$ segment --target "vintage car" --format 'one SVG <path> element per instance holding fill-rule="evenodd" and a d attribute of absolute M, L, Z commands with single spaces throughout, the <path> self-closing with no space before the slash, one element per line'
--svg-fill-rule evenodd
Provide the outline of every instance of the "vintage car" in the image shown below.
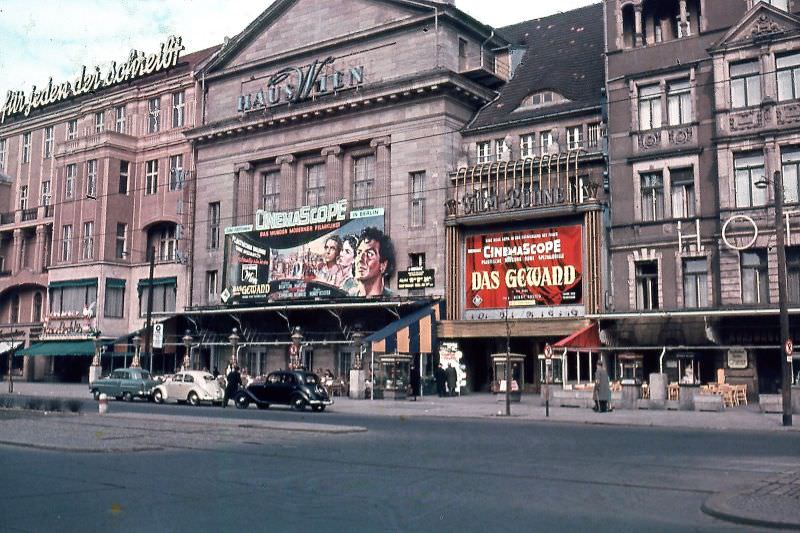
<path fill-rule="evenodd" d="M 308 405 L 315 411 L 323 411 L 325 407 L 334 404 L 317 375 L 313 373 L 301 370 L 279 371 L 271 373 L 264 379 L 259 379 L 242 389 L 233 397 L 237 408 L 244 409 L 252 403 L 262 410 L 273 404 L 288 405 L 297 410 L 304 410 Z"/>
<path fill-rule="evenodd" d="M 162 383 L 157 385 L 153 390 L 153 400 L 157 403 L 163 403 L 167 401 L 187 402 L 192 405 L 197 405 L 201 402 L 222 403 L 224 391 L 215 377 L 207 371 L 196 371 L 188 370 L 179 372 L 169 377 Z"/>
<path fill-rule="evenodd" d="M 90 391 L 94 398 L 99 400 L 100 394 L 104 393 L 108 396 L 121 400 L 130 401 L 134 398 L 138 398 L 148 400 L 152 398 L 153 389 L 158 383 L 147 370 L 139 368 L 124 368 L 113 370 L 109 376 L 96 380 L 89 385 Z"/>

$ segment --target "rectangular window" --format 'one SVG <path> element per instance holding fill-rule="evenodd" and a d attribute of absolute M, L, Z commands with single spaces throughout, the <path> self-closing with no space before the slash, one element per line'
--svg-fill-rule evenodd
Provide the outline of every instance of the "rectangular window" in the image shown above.
<path fill-rule="evenodd" d="M 40 201 L 42 206 L 49 206 L 51 203 L 51 180 L 46 180 L 41 182 L 41 188 L 40 193 L 41 198 Z"/>
<path fill-rule="evenodd" d="M 77 137 L 78 129 L 77 119 L 74 119 L 67 122 L 66 135 L 66 140 L 72 140 Z"/>
<path fill-rule="evenodd" d="M 787 274 L 787 281 L 788 301 L 795 304 L 800 303 L 800 248 L 796 247 L 787 247 L 786 250 Z"/>
<path fill-rule="evenodd" d="M 491 161 L 491 144 L 488 140 L 484 142 L 478 142 L 476 146 L 477 154 L 477 163 L 480 164 L 487 163 Z"/>
<path fill-rule="evenodd" d="M 640 174 L 641 184 L 641 216 L 643 221 L 653 221 L 662 220 L 664 215 L 664 192 L 663 177 L 661 172 L 654 172 Z"/>
<path fill-rule="evenodd" d="M 742 303 L 759 304 L 769 304 L 768 267 L 766 252 L 763 250 L 752 250 L 741 253 L 741 267 Z"/>
<path fill-rule="evenodd" d="M 163 227 L 159 236 L 159 255 L 160 261 L 175 261 L 177 249 L 176 227 L 173 225 Z"/>
<path fill-rule="evenodd" d="M 636 301 L 637 309 L 644 310 L 651 310 L 659 308 L 658 288 L 658 266 L 656 261 L 636 262 Z"/>
<path fill-rule="evenodd" d="M 781 150 L 782 175 L 784 191 L 784 199 L 786 203 L 796 203 L 800 202 L 800 147 L 795 146 L 789 147 L 782 147 Z"/>
<path fill-rule="evenodd" d="M 124 318 L 125 294 L 125 288 L 124 283 L 116 283 L 112 285 L 107 282 L 105 289 L 105 293 L 104 316 L 108 318 Z"/>
<path fill-rule="evenodd" d="M 689 79 L 675 80 L 668 83 L 667 90 L 668 120 L 671 126 L 686 124 L 690 123 L 692 119 L 691 90 Z"/>
<path fill-rule="evenodd" d="M 118 192 L 121 194 L 127 194 L 128 190 L 129 176 L 130 162 L 122 160 L 120 162 Z"/>
<path fill-rule="evenodd" d="M 73 199 L 75 190 L 75 182 L 77 174 L 77 164 L 69 164 L 66 168 L 65 193 L 65 199 Z"/>
<path fill-rule="evenodd" d="M 116 132 L 122 133 L 126 133 L 126 108 L 123 104 L 115 108 L 115 128 Z"/>
<path fill-rule="evenodd" d="M 53 156 L 54 140 L 54 126 L 49 127 L 45 128 L 44 139 L 43 158 L 48 159 Z"/>
<path fill-rule="evenodd" d="M 756 183 L 763 183 L 765 178 L 764 159 L 763 153 L 759 152 L 734 154 L 736 207 L 746 207 L 761 206 L 766 204 L 767 196 L 766 188 L 756 186 Z"/>
<path fill-rule="evenodd" d="M 86 193 L 86 196 L 90 198 L 96 198 L 97 192 L 97 160 L 88 160 L 87 163 Z"/>
<path fill-rule="evenodd" d="M 148 133 L 155 133 L 159 131 L 160 127 L 160 97 L 149 99 L 148 104 Z"/>
<path fill-rule="evenodd" d="M 216 270 L 206 271 L 206 287 L 207 303 L 210 304 L 217 303 L 218 296 L 218 271 Z"/>
<path fill-rule="evenodd" d="M 550 147 L 552 144 L 552 131 L 548 130 L 540 132 L 539 136 L 539 140 L 540 154 L 543 155 L 549 153 Z"/>
<path fill-rule="evenodd" d="M 64 225 L 62 228 L 62 249 L 61 258 L 62 262 L 67 262 L 71 260 L 72 242 L 72 225 Z"/>
<path fill-rule="evenodd" d="M 662 123 L 661 118 L 661 91 L 659 83 L 640 87 L 638 96 L 639 104 L 639 130 L 648 130 L 660 128 Z"/>
<path fill-rule="evenodd" d="M 685 259 L 683 267 L 683 283 L 684 307 L 689 308 L 708 307 L 708 273 L 707 262 L 705 258 L 696 258 L 692 259 Z"/>
<path fill-rule="evenodd" d="M 7 146 L 6 139 L 0 139 L 0 172 L 4 172 L 6 168 Z"/>
<path fill-rule="evenodd" d="M 145 194 L 148 195 L 154 194 L 157 192 L 158 184 L 158 160 L 151 160 L 146 162 L 146 183 Z"/>
<path fill-rule="evenodd" d="M 95 129 L 95 133 L 101 133 L 104 131 L 104 127 L 105 115 L 103 111 L 101 111 L 94 114 Z"/>
<path fill-rule="evenodd" d="M 24 210 L 28 209 L 28 194 L 29 188 L 26 184 L 20 187 L 19 192 L 19 209 Z"/>
<path fill-rule="evenodd" d="M 127 253 L 127 224 L 123 223 L 117 223 L 116 228 L 115 255 L 116 259 L 124 259 Z"/>
<path fill-rule="evenodd" d="M 185 120 L 184 114 L 185 108 L 185 91 L 181 91 L 172 94 L 172 127 L 176 128 L 184 126 Z"/>
<path fill-rule="evenodd" d="M 374 187 L 375 165 L 376 159 L 374 155 L 366 155 L 368 156 L 358 157 L 353 159 L 353 196 L 352 200 L 353 208 L 370 208 L 374 206 Z"/>
<path fill-rule="evenodd" d="M 425 268 L 425 253 L 409 253 L 409 268 Z"/>
<path fill-rule="evenodd" d="M 170 175 L 169 188 L 170 192 L 182 189 L 184 175 L 183 166 L 183 155 L 181 154 L 170 156 L 169 161 Z"/>
<path fill-rule="evenodd" d="M 601 125 L 598 121 L 598 123 L 593 123 L 588 125 L 587 130 L 587 148 L 598 148 L 600 144 L 601 133 Z"/>
<path fill-rule="evenodd" d="M 800 98 L 800 52 L 796 52 L 790 54 L 778 56 L 776 58 L 777 81 L 778 89 L 778 101 L 794 100 Z"/>
<path fill-rule="evenodd" d="M 220 202 L 213 202 L 208 204 L 208 249 L 215 249 L 219 248 L 220 240 Z"/>
<path fill-rule="evenodd" d="M 670 169 L 671 192 L 672 206 L 672 214 L 673 218 L 687 218 L 695 216 L 695 198 L 694 177 L 692 168 L 686 168 L 684 169 Z"/>
<path fill-rule="evenodd" d="M 262 174 L 262 199 L 261 203 L 262 209 L 268 212 L 275 212 L 279 210 L 280 202 L 280 182 L 281 176 L 280 171 L 274 171 L 266 172 Z"/>
<path fill-rule="evenodd" d="M 317 206 L 325 203 L 326 171 L 324 164 L 316 164 L 306 166 L 306 186 L 305 205 L 312 206 Z"/>
<path fill-rule="evenodd" d="M 770 4 L 778 9 L 780 9 L 784 11 L 788 11 L 789 6 L 788 8 L 789 1 L 787 0 L 764 0 L 769 4 Z"/>
<path fill-rule="evenodd" d="M 152 308 L 153 312 L 174 312 L 176 307 L 176 298 L 177 288 L 175 284 L 154 284 L 152 292 L 153 294 L 153 303 Z M 149 288 L 145 281 L 140 294 L 139 307 L 139 316 L 142 317 L 146 316 L 148 306 Z"/>
<path fill-rule="evenodd" d="M 522 159 L 529 158 L 533 158 L 535 155 L 535 147 L 534 143 L 535 139 L 535 135 L 531 132 L 530 134 L 524 135 L 520 137 L 520 156 Z"/>
<path fill-rule="evenodd" d="M 504 161 L 507 148 L 504 139 L 495 139 L 494 144 L 495 148 L 494 161 Z"/>
<path fill-rule="evenodd" d="M 93 222 L 85 222 L 83 226 L 82 258 L 84 260 L 93 258 L 94 230 L 93 232 L 94 226 Z"/>
<path fill-rule="evenodd" d="M 422 172 L 415 172 L 410 174 L 410 227 L 417 228 L 424 226 L 425 222 L 425 181 L 426 175 L 424 171 Z"/>
<path fill-rule="evenodd" d="M 566 130 L 567 150 L 576 150 L 582 147 L 582 126 L 575 126 L 571 127 L 567 127 Z"/>
<path fill-rule="evenodd" d="M 740 108 L 757 105 L 761 103 L 760 71 L 758 59 L 744 62 L 734 63 L 730 64 L 731 94 L 731 104 L 733 108 Z"/>
<path fill-rule="evenodd" d="M 85 308 L 93 304 L 97 301 L 97 284 L 87 286 L 67 287 L 51 289 L 50 292 L 49 304 L 51 313 L 71 312 L 80 312 Z"/>
<path fill-rule="evenodd" d="M 24 164 L 30 162 L 31 142 L 31 132 L 26 133 L 22 134 L 22 163 Z"/>

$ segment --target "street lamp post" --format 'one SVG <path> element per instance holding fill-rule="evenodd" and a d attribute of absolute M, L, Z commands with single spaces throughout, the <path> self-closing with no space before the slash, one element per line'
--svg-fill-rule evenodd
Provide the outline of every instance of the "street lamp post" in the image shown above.
<path fill-rule="evenodd" d="M 185 348 L 185 352 L 183 360 L 183 366 L 184 370 L 194 367 L 191 356 L 191 346 L 193 339 L 191 335 L 189 330 L 187 329 L 184 336 L 181 338 Z"/>
<path fill-rule="evenodd" d="M 363 364 L 361 350 L 362 345 L 364 337 L 364 333 L 359 330 L 357 330 L 352 333 L 351 337 L 353 342 L 354 348 L 354 357 L 352 365 L 352 369 L 360 370 L 363 368 Z"/>
<path fill-rule="evenodd" d="M 135 349 L 133 358 L 131 364 L 131 368 L 140 368 L 140 348 L 142 340 L 141 336 L 135 335 L 132 340 Z"/>
<path fill-rule="evenodd" d="M 296 325 L 291 336 L 290 359 L 289 365 L 291 369 L 297 369 L 301 367 L 301 344 L 303 340 L 303 335 L 300 327 Z"/>
<path fill-rule="evenodd" d="M 790 336 L 789 318 L 787 304 L 788 297 L 787 292 L 787 280 L 785 246 L 785 231 L 783 210 L 784 198 L 784 192 L 781 171 L 774 171 L 773 182 L 775 201 L 775 219 L 778 283 L 780 338 L 782 410 L 782 422 L 784 426 L 792 426 L 791 384 L 792 344 Z"/>
<path fill-rule="evenodd" d="M 775 208 L 775 226 L 778 281 L 779 324 L 780 330 L 780 348 L 782 407 L 782 422 L 784 426 L 792 426 L 791 386 L 792 360 L 793 343 L 790 337 L 790 329 L 788 311 L 787 277 L 785 248 L 784 193 L 781 171 L 775 171 L 772 180 Z M 763 189 L 768 186 L 768 178 L 762 178 L 754 184 L 758 188 Z"/>
<path fill-rule="evenodd" d="M 231 345 L 232 352 L 231 353 L 231 366 L 238 366 L 237 357 L 237 346 L 240 339 L 236 328 L 233 328 L 232 333 L 228 338 Z"/>

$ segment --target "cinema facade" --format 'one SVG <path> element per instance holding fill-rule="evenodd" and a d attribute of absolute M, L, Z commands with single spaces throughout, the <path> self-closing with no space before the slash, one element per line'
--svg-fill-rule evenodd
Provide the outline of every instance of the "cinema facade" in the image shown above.
<path fill-rule="evenodd" d="M 446 278 L 442 208 L 451 193 L 450 175 L 463 151 L 460 131 L 509 76 L 511 56 L 508 41 L 447 3 L 337 1 L 326 3 L 278 0 L 200 69 L 197 78 L 203 80 L 203 125 L 186 133 L 194 147 L 196 166 L 191 302 L 185 314 L 175 318 L 174 336 L 185 326 L 198 348 L 192 354 L 202 366 L 224 368 L 231 356 L 231 336 L 235 334 L 237 360 L 253 374 L 300 365 L 347 377 L 351 368 L 377 366 L 381 356 L 401 355 L 430 375 L 437 348 L 437 321 L 442 318 Z M 378 291 L 359 275 L 359 257 L 377 257 L 381 279 Z M 327 266 L 326 247 L 340 242 L 336 264 Z"/>

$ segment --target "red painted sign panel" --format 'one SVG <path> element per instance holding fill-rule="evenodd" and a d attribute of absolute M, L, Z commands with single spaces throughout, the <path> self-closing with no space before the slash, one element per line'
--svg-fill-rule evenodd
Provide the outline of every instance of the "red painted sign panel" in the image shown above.
<path fill-rule="evenodd" d="M 466 238 L 466 291 L 465 306 L 467 310 L 504 308 L 509 307 L 574 305 L 582 303 L 582 226 L 573 226 L 517 230 L 499 233 L 473 235 Z"/>

